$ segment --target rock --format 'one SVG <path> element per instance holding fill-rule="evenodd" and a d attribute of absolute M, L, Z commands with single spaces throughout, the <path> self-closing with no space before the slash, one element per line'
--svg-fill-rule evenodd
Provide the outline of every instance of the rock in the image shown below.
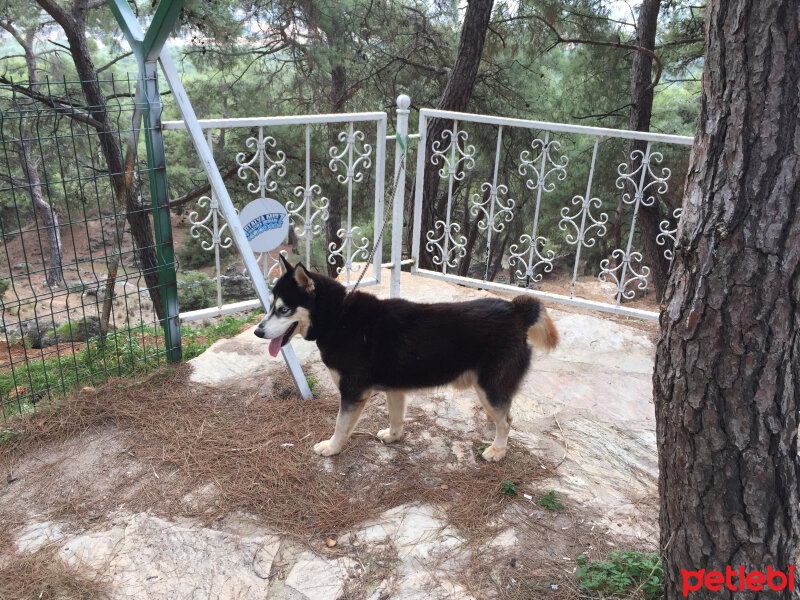
<path fill-rule="evenodd" d="M 72 292 L 80 292 L 86 289 L 91 283 L 78 280 L 64 280 L 64 286 Z M 43 287 L 49 287 L 49 285 L 45 282 Z"/>
<path fill-rule="evenodd" d="M 511 528 L 505 530 L 494 538 L 490 543 L 490 546 L 501 548 L 511 548 L 518 545 L 518 540 L 515 531 Z"/>
<path fill-rule="evenodd" d="M 440 577 L 434 577 L 423 569 L 415 569 L 406 576 L 397 582 L 395 586 L 395 593 L 391 595 L 392 600 L 415 600 L 421 598 L 428 600 L 475 600 L 473 596 L 460 584 Z"/>
<path fill-rule="evenodd" d="M 279 538 L 262 528 L 254 527 L 244 530 L 240 527 L 213 529 L 187 523 L 168 521 L 145 513 L 130 516 L 107 530 L 96 530 L 67 538 L 59 554 L 67 563 L 98 571 L 110 577 L 115 597 L 144 598 L 209 598 L 245 600 L 260 600 L 266 597 L 269 587 L 272 562 L 279 548 Z"/>
<path fill-rule="evenodd" d="M 96 286 L 87 287 L 83 292 L 83 297 L 86 298 L 91 297 L 96 298 L 97 301 L 101 301 L 105 296 L 105 283 L 101 283 Z"/>
<path fill-rule="evenodd" d="M 41 349 L 58 343 L 60 339 L 56 332 L 53 328 L 48 329 L 43 321 L 29 320 L 21 324 L 24 340 L 29 347 L 35 349 Z"/>
<path fill-rule="evenodd" d="M 18 339 L 22 337 L 20 325 L 7 323 L 3 321 L 0 327 L 0 334 L 4 334 L 8 339 L 8 343 L 15 343 Z"/>
<path fill-rule="evenodd" d="M 400 558 L 428 559 L 434 554 L 445 551 L 459 545 L 462 541 L 445 521 L 440 518 L 433 506 L 401 505 L 385 512 L 378 519 L 367 523 L 365 528 L 359 532 L 358 538 L 367 543 L 380 543 L 390 540 L 394 545 Z"/>
<path fill-rule="evenodd" d="M 231 299 L 240 300 L 251 299 L 257 296 L 251 280 L 244 275 L 234 272 L 233 274 L 221 275 L 219 277 L 223 291 L 226 297 Z"/>
<path fill-rule="evenodd" d="M 324 560 L 310 552 L 305 552 L 299 556 L 297 561 L 286 578 L 285 585 L 302 594 L 310 600 L 336 600 L 340 595 L 348 576 L 347 569 L 353 567 L 355 563 L 350 559 L 341 559 L 338 564 Z"/>
<path fill-rule="evenodd" d="M 70 323 L 71 324 L 67 338 L 71 341 L 88 341 L 89 339 L 100 335 L 100 321 L 98 317 L 90 316 L 85 319 Z"/>
<path fill-rule="evenodd" d="M 61 524 L 48 521 L 33 523 L 24 528 L 17 539 L 17 547 L 20 552 L 30 553 L 35 552 L 47 544 L 60 541 L 65 538 L 64 530 L 67 528 Z"/>
<path fill-rule="evenodd" d="M 54 330 L 53 331 L 48 332 L 39 339 L 39 346 L 33 345 L 30 347 L 37 349 L 46 348 L 50 346 L 56 345 L 66 340 Z"/>

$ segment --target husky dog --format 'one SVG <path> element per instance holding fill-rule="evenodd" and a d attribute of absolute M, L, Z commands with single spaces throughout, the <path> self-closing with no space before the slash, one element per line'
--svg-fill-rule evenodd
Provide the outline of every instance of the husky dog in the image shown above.
<path fill-rule="evenodd" d="M 387 444 L 402 438 L 406 408 L 405 391 L 452 384 L 462 387 L 473 386 L 490 422 L 494 421 L 496 430 L 493 444 L 482 452 L 486 461 L 500 461 L 505 455 L 511 422 L 510 409 L 512 398 L 529 366 L 532 354 L 528 342 L 538 349 L 550 351 L 558 344 L 558 333 L 547 311 L 537 299 L 527 295 L 518 296 L 510 302 L 502 299 L 485 299 L 456 303 L 421 304 L 399 299 L 382 300 L 363 292 L 347 293 L 346 288 L 334 279 L 309 271 L 300 263 L 293 267 L 281 256 L 286 271 L 273 288 L 270 311 L 254 331 L 256 336 L 270 340 L 269 351 L 273 357 L 297 334 L 317 343 L 323 361 L 330 371 L 341 393 L 340 407 L 333 436 L 316 444 L 313 451 L 325 457 L 338 454 L 348 440 L 372 392 L 386 391 L 390 427 L 377 432 L 377 437 Z"/>

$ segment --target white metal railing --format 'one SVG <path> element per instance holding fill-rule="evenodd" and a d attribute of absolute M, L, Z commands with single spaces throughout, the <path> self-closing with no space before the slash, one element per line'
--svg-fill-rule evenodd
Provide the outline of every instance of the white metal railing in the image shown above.
<path fill-rule="evenodd" d="M 346 212 L 336 242 L 325 241 L 326 258 L 332 264 L 337 256 L 344 262 L 339 271 L 350 286 L 357 278 L 358 261 L 366 259 L 383 224 L 387 145 L 395 140 L 394 178 L 397 184 L 391 206 L 391 262 L 383 263 L 380 243 L 372 260 L 372 276 L 363 280 L 363 286 L 380 282 L 382 266 L 391 268 L 391 297 L 399 296 L 401 266 L 410 264 L 414 273 L 468 286 L 504 292 L 537 294 L 550 301 L 653 320 L 658 314 L 623 304 L 648 287 L 649 268 L 642 264 L 642 254 L 634 249 L 640 207 L 653 205 L 658 194 L 666 193 L 671 170 L 660 166 L 664 156 L 655 148 L 661 144 L 692 146 L 690 137 L 592 127 L 428 109 L 420 109 L 419 133 L 408 133 L 410 99 L 404 95 L 397 98 L 397 136 L 387 135 L 387 116 L 384 112 L 200 120 L 211 147 L 212 131 L 245 127 L 255 132 L 245 140 L 246 151 L 236 153 L 237 175 L 248 182 L 248 192 L 262 198 L 286 185 L 286 153 L 272 134 L 279 127 L 303 127 L 304 152 L 293 153 L 304 158 L 303 183 L 289 190 L 297 200 L 284 201 L 297 237 L 305 240 L 305 261 L 310 263 L 312 238 L 322 235 L 332 201 L 338 201 Z M 641 140 L 647 144 L 616 165 L 616 197 L 629 207 L 627 239 L 599 262 L 596 275 L 609 291 L 608 303 L 580 297 L 575 288 L 583 249 L 591 248 L 608 233 L 609 216 L 596 192 L 598 155 L 603 140 Z M 470 129 L 476 126 L 495 128 L 494 153 L 484 161 L 490 173 L 468 201 L 468 209 L 482 234 L 480 250 L 489 258 L 497 239 L 515 219 L 527 218 L 523 232 L 503 251 L 502 260 L 511 280 L 507 283 L 490 281 L 488 258 L 480 278 L 452 273 L 462 260 L 469 260 L 466 241 L 454 209 L 454 189 L 475 167 L 478 153 L 469 142 Z M 197 201 L 200 210 L 190 213 L 191 235 L 202 240 L 203 251 L 214 252 L 217 277 L 217 307 L 181 314 L 183 320 L 209 317 L 260 306 L 258 299 L 224 305 L 220 280 L 220 251 L 231 245 L 214 193 Z M 553 271 L 555 255 L 542 231 L 541 221 L 547 214 L 544 198 L 567 185 L 577 187 L 557 215 L 561 243 L 574 247 L 569 292 L 561 294 L 529 289 Z M 329 147 L 325 160 L 338 189 L 324 189 L 312 176 L 312 126 L 316 124 L 342 124 L 336 143 Z M 447 193 L 444 215 L 433 222 L 431 230 L 422 232 L 422 199 L 426 161 L 437 167 Z M 408 221 L 412 236 L 411 259 L 402 260 L 406 168 L 402 148 L 408 148 L 411 140 L 418 142 L 413 218 Z M 354 220 L 353 191 L 370 169 L 374 169 L 374 235 L 369 240 Z M 585 178 L 565 183 L 571 162 L 561 144 L 566 136 L 584 136 L 586 151 L 591 157 Z M 450 126 L 432 146 L 432 156 L 425 156 L 428 121 L 434 118 L 446 119 Z M 676 232 L 674 221 L 664 220 L 656 240 L 670 261 Z M 529 140 L 510 165 L 501 161 L 501 150 L 522 131 Z M 278 256 L 262 255 L 256 257 L 268 281 L 278 275 Z M 518 200 L 513 199 L 506 184 L 510 173 L 517 177 Z M 423 244 L 434 269 L 419 268 Z M 182 121 L 168 121 L 162 125 L 169 130 L 185 129 Z M 533 205 L 527 216 L 521 213 L 523 194 Z M 375 126 L 374 144 L 365 132 L 370 122 Z M 680 208 L 671 217 L 680 218 Z"/>
<path fill-rule="evenodd" d="M 657 312 L 634 309 L 620 304 L 647 288 L 649 268 L 642 264 L 642 255 L 633 249 L 638 214 L 641 206 L 652 206 L 657 196 L 666 192 L 671 169 L 659 166 L 664 156 L 653 148 L 655 143 L 690 146 L 694 140 L 690 137 L 581 126 L 426 109 L 420 112 L 412 250 L 413 272 L 423 276 L 436 277 L 464 285 L 513 293 L 536 293 L 552 301 L 653 320 L 658 318 Z M 529 229 L 510 245 L 505 256 L 512 281 L 507 284 L 488 281 L 488 258 L 482 279 L 450 273 L 467 256 L 467 240 L 454 216 L 454 185 L 476 166 L 476 147 L 470 143 L 467 129 L 477 124 L 496 127 L 496 141 L 492 174 L 480 187 L 484 194 L 474 194 L 470 201 L 470 215 L 479 218 L 478 228 L 485 233 L 485 255 L 491 256 L 493 236 L 503 231 L 516 216 L 517 202 L 508 196 L 508 186 L 498 182 L 498 174 L 512 172 L 512 165 L 501 165 L 504 132 L 512 128 L 535 132 L 530 148 L 521 151 L 513 168 L 524 180 L 524 186 L 534 197 L 533 215 Z M 633 207 L 625 248 L 617 248 L 600 262 L 598 277 L 614 300 L 608 303 L 574 297 L 582 248 L 590 248 L 607 233 L 608 213 L 600 212 L 603 202 L 592 193 L 599 143 L 608 137 L 646 141 L 645 151 L 636 150 L 617 167 L 616 188 L 634 190 L 622 194 L 623 204 Z M 593 138 L 591 160 L 585 185 L 560 212 L 559 228 L 566 243 L 576 247 L 569 295 L 530 290 L 528 285 L 542 281 L 543 276 L 553 270 L 554 251 L 546 249 L 548 241 L 541 233 L 540 214 L 543 196 L 551 192 L 566 179 L 569 161 L 558 138 L 561 134 L 576 134 Z M 437 167 L 447 189 L 445 215 L 433 221 L 433 229 L 422 232 L 422 204 L 426 161 Z M 449 125 L 441 139 L 433 142 L 431 157 L 425 155 L 428 120 L 433 118 L 448 119 Z M 667 247 L 663 253 L 671 260 L 676 231 L 667 220 L 662 222 L 656 242 Z M 423 233 L 425 237 L 424 248 L 436 270 L 419 268 Z M 678 208 L 672 216 L 677 219 L 681 215 Z M 628 164 L 638 165 L 629 173 Z"/>
<path fill-rule="evenodd" d="M 305 240 L 305 263 L 310 264 L 312 238 L 324 234 L 324 225 L 329 218 L 330 198 L 341 201 L 346 213 L 337 234 L 338 240 L 325 244 L 327 262 L 335 265 L 338 259 L 343 263 L 337 270 L 343 273 L 346 285 L 352 285 L 358 274 L 354 272 L 358 261 L 367 259 L 373 243 L 356 222 L 353 203 L 355 186 L 363 182 L 368 171 L 374 168 L 374 232 L 378 232 L 383 222 L 387 114 L 383 112 L 201 120 L 200 125 L 206 132 L 209 147 L 213 148 L 211 138 L 214 131 L 246 128 L 256 132 L 245 140 L 246 150 L 235 154 L 239 178 L 248 182 L 247 189 L 253 199 L 266 197 L 286 185 L 287 155 L 271 134 L 278 128 L 304 127 L 304 165 L 303 184 L 294 186 L 289 192 L 298 199 L 285 202 L 291 225 L 297 237 Z M 220 251 L 230 247 L 233 240 L 226 235 L 227 224 L 220 211 L 219 203 L 213 192 L 198 199 L 198 209 L 189 213 L 190 235 L 201 241 L 201 250 L 214 253 L 218 306 L 180 314 L 182 320 L 200 319 L 257 307 L 261 304 L 257 299 L 227 304 L 223 302 Z M 342 128 L 337 137 L 338 143 L 329 147 L 325 161 L 339 188 L 323 190 L 320 184 L 312 180 L 312 124 L 341 124 Z M 277 253 L 256 254 L 256 258 L 267 282 L 276 277 L 281 270 Z M 372 275 L 361 282 L 361 287 L 376 284 L 381 279 L 382 249 L 379 245 L 373 258 Z M 184 121 L 164 121 L 163 128 L 169 130 L 184 130 Z M 371 136 L 365 130 L 371 123 L 375 128 L 375 143 L 370 143 Z"/>

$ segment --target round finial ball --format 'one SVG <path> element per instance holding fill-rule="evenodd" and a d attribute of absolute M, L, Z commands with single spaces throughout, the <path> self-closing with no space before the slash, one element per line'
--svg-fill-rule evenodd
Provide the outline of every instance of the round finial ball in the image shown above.
<path fill-rule="evenodd" d="M 405 94 L 402 94 L 397 97 L 397 108 L 404 110 L 408 109 L 410 105 L 411 101 L 409 96 Z"/>

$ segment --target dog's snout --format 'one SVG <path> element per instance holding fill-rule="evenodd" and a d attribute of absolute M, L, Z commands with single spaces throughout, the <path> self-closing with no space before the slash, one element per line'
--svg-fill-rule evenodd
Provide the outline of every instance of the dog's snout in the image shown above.
<path fill-rule="evenodd" d="M 264 330 L 259 327 L 254 330 L 254 334 L 258 337 L 261 338 L 265 338 L 265 334 Z"/>

